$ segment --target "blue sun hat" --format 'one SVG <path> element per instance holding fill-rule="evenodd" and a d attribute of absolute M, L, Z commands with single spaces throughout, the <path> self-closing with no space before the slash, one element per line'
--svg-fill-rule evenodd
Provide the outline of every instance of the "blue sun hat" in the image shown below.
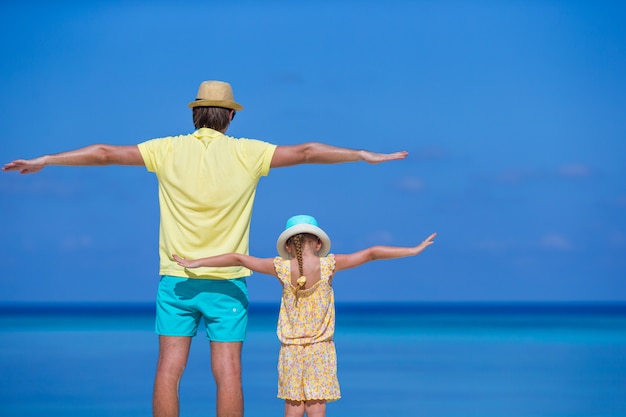
<path fill-rule="evenodd" d="M 331 241 L 327 234 L 318 226 L 318 222 L 313 216 L 307 215 L 296 215 L 289 218 L 286 223 L 285 229 L 278 238 L 276 246 L 278 252 L 281 257 L 285 259 L 290 259 L 290 256 L 286 248 L 286 242 L 293 236 L 302 233 L 307 233 L 312 234 L 319 238 L 322 243 L 319 253 L 320 256 L 325 256 L 329 253 L 331 245 Z"/>

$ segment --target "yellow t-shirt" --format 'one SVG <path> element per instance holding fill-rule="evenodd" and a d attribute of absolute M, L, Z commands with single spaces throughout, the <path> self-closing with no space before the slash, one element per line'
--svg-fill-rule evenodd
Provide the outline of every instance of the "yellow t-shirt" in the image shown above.
<path fill-rule="evenodd" d="M 248 276 L 252 273 L 247 268 L 237 267 L 183 269 L 172 258 L 172 253 L 191 259 L 233 252 L 249 254 L 249 234 L 253 203 L 259 178 L 268 175 L 276 145 L 253 139 L 236 139 L 207 128 L 202 128 L 189 135 L 153 139 L 138 145 L 147 170 L 157 175 L 159 191 L 160 217 L 160 274 L 193 278 L 218 279 L 229 279 Z"/>

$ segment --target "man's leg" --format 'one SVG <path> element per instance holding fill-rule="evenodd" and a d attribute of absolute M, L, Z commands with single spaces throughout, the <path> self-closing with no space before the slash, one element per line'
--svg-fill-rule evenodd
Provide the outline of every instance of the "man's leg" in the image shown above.
<path fill-rule="evenodd" d="M 160 347 L 158 363 L 155 378 L 153 396 L 153 417 L 179 417 L 179 405 L 178 392 L 179 384 L 186 366 L 192 337 L 164 336 L 160 335 L 159 340 Z"/>
<path fill-rule="evenodd" d="M 212 369 L 217 388 L 217 417 L 243 417 L 243 397 L 241 373 L 241 360 L 242 342 L 211 342 L 211 359 Z"/>

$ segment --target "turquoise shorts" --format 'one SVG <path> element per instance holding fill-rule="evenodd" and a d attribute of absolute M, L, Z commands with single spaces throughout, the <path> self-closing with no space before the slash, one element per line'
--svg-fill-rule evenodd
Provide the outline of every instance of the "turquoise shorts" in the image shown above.
<path fill-rule="evenodd" d="M 248 319 L 248 292 L 245 278 L 231 279 L 227 280 L 193 279 L 170 276 L 162 276 L 159 283 L 157 295 L 155 330 L 157 334 L 167 336 L 196 336 L 201 317 L 204 321 L 208 339 L 217 342 L 241 342 L 245 341 Z"/>

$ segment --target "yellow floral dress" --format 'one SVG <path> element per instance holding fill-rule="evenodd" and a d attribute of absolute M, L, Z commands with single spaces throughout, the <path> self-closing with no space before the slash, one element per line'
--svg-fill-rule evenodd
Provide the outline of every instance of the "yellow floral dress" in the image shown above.
<path fill-rule="evenodd" d="M 337 365 L 336 352 L 333 340 L 335 325 L 334 293 L 329 281 L 335 267 L 334 254 L 320 259 L 320 281 L 310 288 L 297 290 L 291 283 L 290 261 L 279 257 L 274 258 L 274 267 L 283 287 L 282 297 L 277 329 L 277 334 L 281 344 L 278 366 L 278 398 L 296 401 L 318 400 L 333 401 L 340 399 L 340 391 L 337 375 Z"/>

